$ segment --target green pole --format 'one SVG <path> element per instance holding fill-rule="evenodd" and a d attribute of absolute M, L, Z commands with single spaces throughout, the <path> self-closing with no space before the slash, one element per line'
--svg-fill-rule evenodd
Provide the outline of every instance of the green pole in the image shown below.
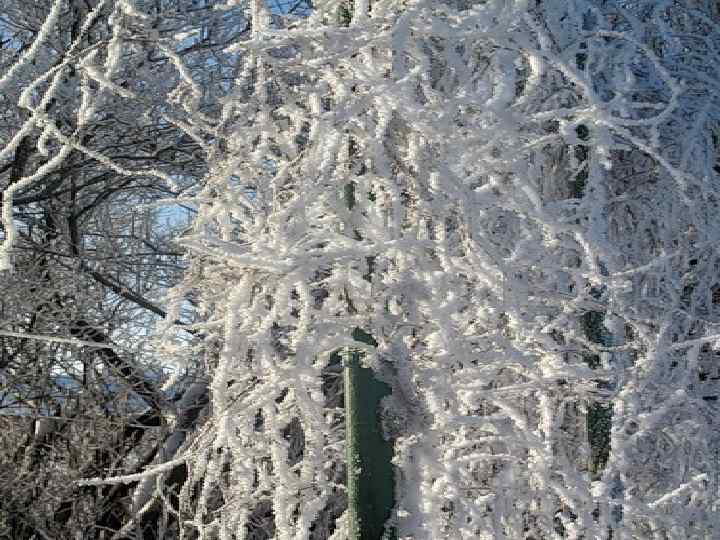
<path fill-rule="evenodd" d="M 611 439 L 612 407 L 592 399 L 588 405 L 587 418 L 587 435 L 591 453 L 589 467 L 590 473 L 594 480 L 600 477 L 609 457 Z M 610 339 L 603 327 L 604 313 L 600 312 L 586 312 L 581 319 L 581 324 L 586 336 L 591 342 L 602 345 L 610 345 Z M 587 144 L 590 138 L 590 133 L 586 125 L 581 125 L 576 128 L 577 137 L 583 142 L 575 147 L 575 156 L 580 161 L 587 161 L 589 152 Z M 573 189 L 573 196 L 577 198 L 583 198 L 588 174 L 587 166 L 575 178 Z M 584 354 L 584 360 L 591 369 L 597 369 L 601 367 L 600 356 L 595 354 Z M 581 62 L 584 62 L 584 57 L 579 56 L 577 60 L 579 68 Z"/>
<path fill-rule="evenodd" d="M 604 404 L 598 401 L 589 401 L 587 413 L 587 435 L 591 453 L 589 467 L 590 472 L 593 479 L 599 479 L 610 455 L 612 417 L 613 412 L 611 404 Z M 594 343 L 606 346 L 611 344 L 610 337 L 603 327 L 604 313 L 592 311 L 584 314 L 580 320 L 587 338 Z M 595 354 L 585 354 L 585 361 L 591 369 L 599 369 L 601 365 L 600 355 Z"/>
<path fill-rule="evenodd" d="M 396 536 L 395 529 L 386 529 L 386 524 L 390 517 L 395 504 L 394 495 L 393 444 L 383 437 L 380 416 L 382 398 L 391 394 L 391 388 L 385 383 L 376 379 L 372 369 L 361 366 L 362 352 L 350 348 L 346 351 L 344 369 L 344 386 L 346 425 L 347 483 L 349 522 L 348 540 L 394 540 Z M 371 335 L 359 328 L 354 328 L 352 337 L 357 342 L 376 347 L 377 343 Z M 346 186 L 345 195 L 347 206 L 351 211 L 355 203 L 355 184 L 351 182 Z"/>
<path fill-rule="evenodd" d="M 379 416 L 381 399 L 392 392 L 388 385 L 376 379 L 372 370 L 361 366 L 361 352 L 348 350 L 344 370 L 346 425 L 348 506 L 350 519 L 349 540 L 392 540 L 395 532 L 384 528 L 391 515 L 394 504 L 394 473 L 392 464 L 393 450 L 392 444 L 383 437 Z M 352 334 L 356 341 L 375 346 L 376 342 L 371 336 L 357 327 Z"/>

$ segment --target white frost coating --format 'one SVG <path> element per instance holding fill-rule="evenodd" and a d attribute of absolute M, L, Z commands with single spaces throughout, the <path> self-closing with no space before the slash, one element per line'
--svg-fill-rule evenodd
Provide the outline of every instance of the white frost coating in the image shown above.
<path fill-rule="evenodd" d="M 654 508 L 682 495 L 688 491 L 697 491 L 698 489 L 702 490 L 703 486 L 700 484 L 707 482 L 708 478 L 707 473 L 695 476 L 691 481 L 664 495 L 654 502 L 650 503 L 650 507 Z"/>
<path fill-rule="evenodd" d="M 338 1 L 316 2 L 312 17 L 281 29 L 262 1 L 225 5 L 248 13 L 253 33 L 227 46 L 241 57 L 234 92 L 220 108 L 226 146 L 208 144 L 207 118 L 198 112 L 203 90 L 182 58 L 165 48 L 182 84 L 166 97 L 188 115 L 169 119 L 215 159 L 195 200 L 199 217 L 182 242 L 192 252 L 190 269 L 169 319 L 176 320 L 185 291 L 191 291 L 211 322 L 197 327 L 206 337 L 211 394 L 209 420 L 188 445 L 178 435 L 166 441 L 164 460 L 142 474 L 88 482 L 137 482 L 134 506 L 138 513 L 164 488 L 157 475 L 185 463 L 189 477 L 179 491 L 181 520 L 200 537 L 248 538 L 265 526 L 279 539 L 316 538 L 319 524 L 336 523 L 334 538 L 344 538 L 344 434 L 336 351 L 353 345 L 352 328 L 371 332 L 379 347 L 364 347 L 366 361 L 394 385 L 384 420 L 394 443 L 398 476 L 396 517 L 400 537 L 420 540 L 555 538 L 706 538 L 717 512 L 718 464 L 710 451 L 720 443 L 716 395 L 705 369 L 714 362 L 720 316 L 712 291 L 718 282 L 716 142 L 698 131 L 718 124 L 716 29 L 706 39 L 698 10 L 653 1 L 437 2 L 427 0 L 356 2 L 350 18 L 338 16 Z M 105 64 L 82 60 L 80 124 L 91 119 L 98 102 L 87 81 L 94 80 L 106 94 L 143 101 L 112 78 L 123 63 L 119 15 Z M 21 103 L 34 113 L 21 132 L 44 129 L 43 140 L 64 145 L 49 163 L 55 165 L 74 149 L 124 176 L 137 173 L 63 135 L 27 90 Z M 40 167 L 6 192 L 3 220 L 12 242 L 12 194 L 49 171 Z M 53 88 L 59 68 L 32 86 Z M 14 137 L 0 153 L 8 158 L 23 137 Z"/>
<path fill-rule="evenodd" d="M 56 97 L 63 75 L 63 70 L 67 68 L 83 39 L 84 34 L 97 18 L 106 4 L 106 0 L 100 0 L 88 14 L 79 29 L 78 35 L 71 44 L 61 62 L 28 85 L 20 95 L 18 106 L 32 112 L 31 117 L 5 147 L 0 150 L 0 159 L 4 159 L 12 152 L 17 150 L 21 140 L 29 135 L 35 126 L 44 127 L 44 131 L 39 140 L 38 149 L 41 154 L 49 154 L 46 144 L 50 136 L 54 136 L 63 143 L 57 154 L 40 166 L 33 174 L 24 176 L 4 189 L 1 221 L 5 231 L 5 236 L 0 247 L 0 271 L 12 269 L 11 253 L 17 236 L 17 230 L 12 215 L 14 194 L 41 179 L 61 165 L 73 149 L 67 138 L 60 134 L 53 121 L 48 118 L 46 111 L 48 106 Z M 58 0 L 53 7 L 41 30 L 40 34 L 29 51 L 37 44 L 38 48 L 41 42 L 58 22 L 55 10 L 60 8 L 62 1 Z M 44 92 L 37 107 L 32 107 L 32 95 L 49 78 L 50 83 Z M 7 77 L 11 74 L 16 64 L 11 67 Z M 48 20 L 53 24 L 48 26 Z M 23 63 L 22 56 L 19 62 Z"/>
<path fill-rule="evenodd" d="M 185 458 L 179 458 L 181 459 L 171 460 L 159 465 L 152 467 L 141 473 L 103 478 L 94 478 L 78 481 L 78 485 L 85 486 L 99 486 L 104 485 L 127 484 L 145 480 L 143 479 L 154 477 L 164 472 L 169 471 L 175 467 L 181 465 L 185 462 Z"/>
<path fill-rule="evenodd" d="M 0 79 L 0 92 L 2 92 L 18 71 L 23 67 L 33 60 L 38 53 L 43 43 L 49 39 L 50 35 L 58 21 L 63 7 L 65 4 L 65 0 L 55 0 L 52 4 L 50 11 L 47 16 L 32 44 L 20 57 Z"/>
<path fill-rule="evenodd" d="M 207 385 L 204 381 L 193 384 L 183 392 L 183 397 L 176 406 L 177 411 L 175 424 L 170 434 L 166 439 L 154 460 L 156 464 L 164 464 L 173 459 L 188 439 L 187 426 L 183 419 L 191 409 L 198 406 L 207 391 Z M 140 482 L 133 492 L 133 497 L 132 501 L 134 512 L 140 516 L 142 509 L 147 507 L 152 501 L 157 481 L 157 475 L 146 475 Z"/>
<path fill-rule="evenodd" d="M 119 5 L 123 12 L 130 16 L 145 20 L 149 19 L 149 16 L 139 11 L 136 6 L 135 0 L 119 0 Z"/>
<path fill-rule="evenodd" d="M 3 193 L 2 220 L 2 224 L 5 230 L 4 242 L 0 246 L 0 271 L 12 269 L 12 264 L 10 255 L 17 236 L 17 231 L 13 217 L 13 197 L 16 192 L 30 185 L 34 182 L 44 177 L 63 163 L 70 153 L 72 149 L 69 145 L 64 145 L 59 152 L 43 165 L 39 167 L 35 173 L 29 176 L 25 176 L 7 188 Z"/>

